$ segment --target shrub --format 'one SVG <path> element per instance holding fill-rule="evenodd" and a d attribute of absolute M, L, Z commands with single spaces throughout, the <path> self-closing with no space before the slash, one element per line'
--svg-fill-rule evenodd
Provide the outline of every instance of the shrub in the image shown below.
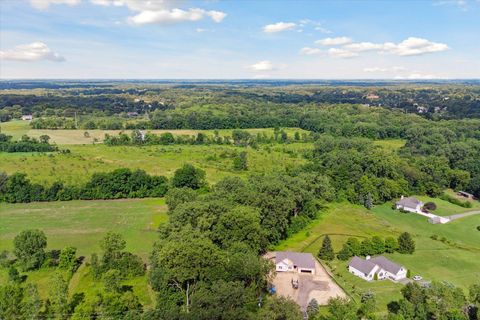
<path fill-rule="evenodd" d="M 438 235 L 434 234 L 435 235 L 432 235 L 429 237 L 433 240 L 438 240 Z"/>
<path fill-rule="evenodd" d="M 425 209 L 428 210 L 436 210 L 437 208 L 436 204 L 433 202 L 427 202 L 424 206 Z"/>

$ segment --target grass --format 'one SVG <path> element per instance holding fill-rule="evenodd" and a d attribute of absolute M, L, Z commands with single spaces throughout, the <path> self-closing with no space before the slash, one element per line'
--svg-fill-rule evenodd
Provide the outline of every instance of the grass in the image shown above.
<path fill-rule="evenodd" d="M 480 216 L 473 216 L 454 221 L 444 225 L 433 225 L 427 222 L 426 218 L 413 214 L 405 214 L 392 210 L 389 203 L 375 207 L 371 212 L 360 206 L 345 203 L 332 204 L 321 215 L 302 231 L 279 244 L 275 250 L 288 250 L 309 252 L 317 254 L 325 234 L 329 234 L 332 240 L 334 250 L 338 251 L 349 235 L 360 238 L 378 235 L 382 237 L 391 236 L 397 237 L 401 232 L 410 232 L 416 243 L 416 252 L 412 255 L 386 254 L 387 257 L 411 270 L 412 275 L 422 275 L 424 279 L 440 281 L 445 280 L 465 289 L 473 283 L 480 283 L 480 232 L 475 229 L 480 223 Z M 330 268 L 336 279 L 354 298 L 358 300 L 362 292 L 369 291 L 375 292 L 381 311 L 386 311 L 385 307 L 388 302 L 399 298 L 402 285 L 388 281 L 370 282 L 365 281 L 348 273 L 347 266 L 348 262 L 335 260 L 330 263 Z M 437 235 L 439 240 L 430 239 L 432 235 Z M 439 198 L 433 201 L 439 204 Z M 465 209 L 460 207 L 454 209 L 459 210 Z"/>
<path fill-rule="evenodd" d="M 62 181 L 67 184 L 78 184 L 87 181 L 93 173 L 109 171 L 119 168 L 143 169 L 151 174 L 160 175 L 171 177 L 176 169 L 188 162 L 205 170 L 209 181 L 216 182 L 229 175 L 246 175 L 252 173 L 261 173 L 281 171 L 286 168 L 307 162 L 302 156 L 303 151 L 311 149 L 311 144 L 296 143 L 298 144 L 275 145 L 271 147 L 263 146 L 258 150 L 240 147 L 211 145 L 159 146 L 147 146 L 143 147 L 125 146 L 110 147 L 102 144 L 94 145 L 70 145 L 71 154 L 51 153 L 0 153 L 1 170 L 10 174 L 16 172 L 25 172 L 33 182 L 50 184 L 55 181 Z M 237 172 L 233 170 L 232 154 L 247 150 L 249 171 Z"/>
<path fill-rule="evenodd" d="M 20 204 L 1 204 L 0 211 L 0 250 L 11 250 L 13 238 L 22 230 L 27 228 L 44 230 L 48 239 L 48 249 L 61 249 L 66 246 L 76 247 L 79 255 L 87 256 L 94 252 L 100 252 L 99 242 L 107 231 L 114 231 L 123 235 L 127 243 L 127 250 L 137 253 L 144 258 L 148 257 L 153 243 L 157 238 L 156 232 L 158 225 L 167 220 L 166 207 L 164 199 L 153 199 L 119 200 L 105 200 L 56 202 Z"/>
<path fill-rule="evenodd" d="M 480 201 L 471 201 L 473 207 L 469 208 L 462 207 L 444 200 L 437 198 L 433 198 L 426 196 L 417 196 L 418 199 L 425 203 L 430 202 L 434 202 L 437 206 L 436 210 L 432 210 L 432 214 L 433 213 L 440 216 L 447 216 L 466 212 L 480 209 Z M 461 201 L 467 201 L 469 200 L 461 199 Z M 451 192 L 446 192 L 450 195 L 452 195 Z"/>
<path fill-rule="evenodd" d="M 386 140 L 377 140 L 373 142 L 375 145 L 380 146 L 384 149 L 391 152 L 395 152 L 405 145 L 406 141 L 402 139 L 388 139 Z"/>
<path fill-rule="evenodd" d="M 102 142 L 105 136 L 105 134 L 116 135 L 122 131 L 129 134 L 132 130 L 87 130 L 83 129 L 75 130 L 59 130 L 37 129 L 31 129 L 28 121 L 15 120 L 7 122 L 1 124 L 1 132 L 13 136 L 14 139 L 19 139 L 22 135 L 26 135 L 37 138 L 43 135 L 48 135 L 51 139 L 50 141 L 59 145 L 73 145 L 92 144 L 96 138 L 99 142 Z M 215 130 L 197 130 L 184 129 L 180 130 L 148 130 L 146 131 L 158 134 L 170 132 L 174 135 L 195 135 L 200 132 L 213 136 Z M 253 134 L 260 132 L 264 132 L 269 136 L 273 136 L 273 128 L 257 128 L 253 129 L 244 129 Z M 295 132 L 304 133 L 309 133 L 308 131 L 298 128 L 284 128 L 283 130 L 292 138 Z M 220 136 L 231 136 L 233 129 L 221 129 L 216 131 L 218 131 Z M 88 132 L 88 136 L 85 136 L 85 132 Z"/>

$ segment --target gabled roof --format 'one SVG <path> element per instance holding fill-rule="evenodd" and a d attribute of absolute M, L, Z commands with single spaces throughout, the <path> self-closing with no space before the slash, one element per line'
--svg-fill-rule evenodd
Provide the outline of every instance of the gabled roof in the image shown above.
<path fill-rule="evenodd" d="M 399 265 L 382 256 L 372 258 L 368 261 L 370 261 L 375 264 L 376 264 L 383 269 L 393 274 L 397 274 L 400 270 L 403 267 Z"/>
<path fill-rule="evenodd" d="M 396 204 L 399 205 L 410 208 L 416 208 L 420 203 L 420 205 L 423 204 L 422 202 L 414 197 L 406 197 L 408 198 L 403 198 L 399 200 Z"/>
<path fill-rule="evenodd" d="M 355 268 L 355 269 L 368 275 L 376 266 L 376 264 L 372 262 L 370 261 L 372 260 L 366 260 L 362 259 L 357 256 L 354 256 L 351 260 L 349 264 L 349 266 Z"/>
<path fill-rule="evenodd" d="M 286 259 L 292 261 L 295 266 L 298 267 L 302 268 L 315 269 L 315 262 L 313 256 L 309 253 L 291 252 L 283 251 L 282 251 L 274 253 L 276 254 L 275 259 L 275 263 L 277 264 L 281 262 Z"/>

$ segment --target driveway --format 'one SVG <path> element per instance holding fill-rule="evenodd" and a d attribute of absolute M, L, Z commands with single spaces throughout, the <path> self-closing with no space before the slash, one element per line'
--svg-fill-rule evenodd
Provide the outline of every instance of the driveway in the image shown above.
<path fill-rule="evenodd" d="M 300 305 L 301 309 L 305 311 L 311 299 L 315 298 L 320 305 L 327 305 L 330 298 L 346 296 L 344 292 L 330 277 L 318 261 L 315 261 L 316 273 L 315 275 L 292 272 L 276 272 L 273 283 L 279 296 L 289 297 L 290 298 Z M 298 289 L 293 289 L 291 282 L 293 279 L 298 279 L 299 283 Z"/>
<path fill-rule="evenodd" d="M 480 214 L 480 210 L 475 210 L 477 211 L 470 211 L 459 214 L 452 215 L 447 217 L 450 220 L 454 220 L 469 216 Z"/>

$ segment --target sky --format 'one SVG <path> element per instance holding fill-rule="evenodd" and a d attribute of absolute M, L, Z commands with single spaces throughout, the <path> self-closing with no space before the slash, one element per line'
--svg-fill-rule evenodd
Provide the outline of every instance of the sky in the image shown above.
<path fill-rule="evenodd" d="M 340 1 L 235 0 L 221 1 L 210 0 L 194 1 L 170 0 L 0 0 L 0 79 L 413 79 L 480 79 L 480 0 Z"/>

